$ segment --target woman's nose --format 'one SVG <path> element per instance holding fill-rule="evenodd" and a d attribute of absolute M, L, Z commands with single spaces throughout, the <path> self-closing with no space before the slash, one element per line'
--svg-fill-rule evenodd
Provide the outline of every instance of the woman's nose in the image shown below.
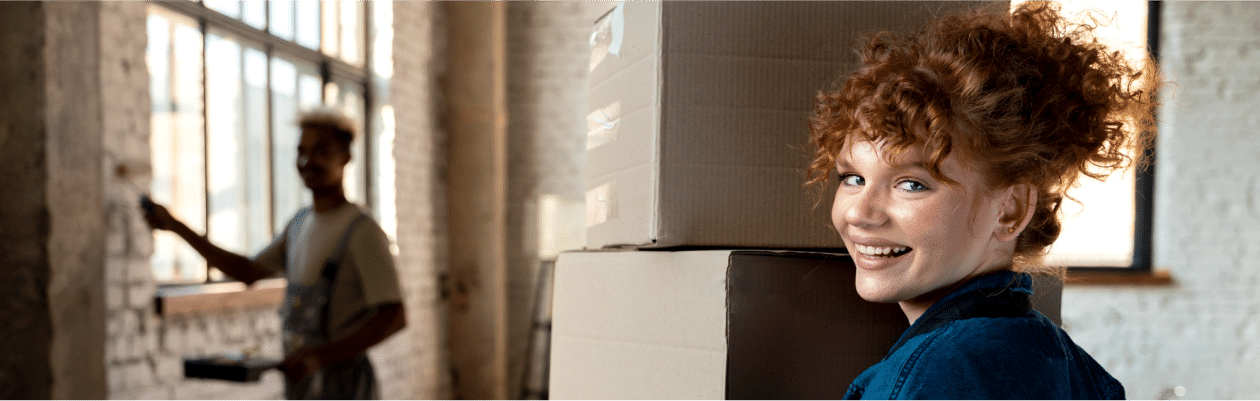
<path fill-rule="evenodd" d="M 885 213 L 886 201 L 885 197 L 879 192 L 868 186 L 864 188 L 859 192 L 851 196 L 845 203 L 847 204 L 843 214 L 844 221 L 849 225 L 861 228 L 867 228 L 878 227 L 887 222 L 887 214 Z"/>

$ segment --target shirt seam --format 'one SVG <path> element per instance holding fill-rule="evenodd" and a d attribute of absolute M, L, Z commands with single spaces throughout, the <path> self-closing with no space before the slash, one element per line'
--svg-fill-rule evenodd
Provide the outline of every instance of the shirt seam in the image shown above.
<path fill-rule="evenodd" d="M 889 395 L 889 399 L 897 399 L 902 388 L 921 356 L 929 347 L 933 342 L 953 325 L 954 321 L 947 323 L 938 329 L 928 334 L 928 336 L 915 350 L 902 365 L 898 373 L 896 382 L 893 387 Z"/>

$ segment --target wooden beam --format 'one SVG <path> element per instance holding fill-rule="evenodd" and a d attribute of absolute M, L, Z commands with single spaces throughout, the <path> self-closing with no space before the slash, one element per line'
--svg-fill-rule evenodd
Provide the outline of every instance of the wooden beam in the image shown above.
<path fill-rule="evenodd" d="M 232 282 L 180 287 L 164 287 L 159 289 L 155 301 L 156 314 L 166 316 L 218 312 L 235 309 L 264 308 L 276 308 L 283 299 L 285 290 L 285 279 L 269 279 L 260 281 L 250 288 L 239 282 Z"/>
<path fill-rule="evenodd" d="M 1086 285 L 1132 285 L 1155 286 L 1167 286 L 1175 283 L 1169 272 L 1165 270 L 1157 270 L 1149 272 L 1134 272 L 1118 269 L 1114 272 L 1090 270 L 1091 271 L 1069 271 L 1065 284 L 1069 286 Z"/>

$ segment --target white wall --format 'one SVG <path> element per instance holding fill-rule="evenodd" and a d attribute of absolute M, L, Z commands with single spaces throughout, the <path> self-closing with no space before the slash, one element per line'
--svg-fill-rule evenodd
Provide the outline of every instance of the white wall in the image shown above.
<path fill-rule="evenodd" d="M 1260 258 L 1260 132 L 1260 5 L 1248 2 L 1164 2 L 1161 64 L 1171 85 L 1165 92 L 1158 144 L 1154 253 L 1156 268 L 1169 270 L 1176 284 L 1164 287 L 1067 287 L 1063 307 L 1064 326 L 1073 338 L 1124 384 L 1129 398 L 1175 398 L 1178 385 L 1184 389 L 1183 399 L 1260 399 Z"/>

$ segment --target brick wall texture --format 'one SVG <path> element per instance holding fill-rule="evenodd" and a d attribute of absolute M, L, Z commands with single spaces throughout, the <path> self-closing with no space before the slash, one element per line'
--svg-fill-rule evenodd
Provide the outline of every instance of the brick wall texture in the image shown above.
<path fill-rule="evenodd" d="M 581 2 L 510 2 L 507 9 L 507 92 L 509 156 L 508 199 L 508 242 L 509 266 L 508 289 L 508 374 L 507 393 L 510 397 L 523 397 L 522 384 L 527 375 L 535 379 L 537 367 L 530 364 L 528 351 L 534 321 L 540 263 L 539 254 L 539 197 L 548 195 L 580 200 L 584 196 L 586 81 L 589 60 L 588 37 L 598 10 L 608 8 Z"/>
<path fill-rule="evenodd" d="M 445 184 L 443 175 L 445 138 L 439 117 L 442 107 L 438 77 L 444 72 L 445 38 L 440 4 L 429 2 L 394 2 L 393 76 L 390 87 L 390 100 L 395 111 L 396 130 L 394 147 L 397 217 L 398 221 L 396 237 L 399 252 L 397 256 L 406 303 L 408 323 L 407 331 L 391 341 L 409 341 L 409 346 L 396 349 L 383 347 L 372 354 L 375 360 L 407 360 L 405 364 L 391 364 L 390 370 L 381 372 L 382 382 L 404 376 L 411 387 L 401 384 L 383 388 L 385 398 L 432 399 L 451 398 L 451 383 L 446 335 L 446 303 L 442 297 L 438 280 L 447 263 Z"/>
<path fill-rule="evenodd" d="M 1164 2 L 1160 62 L 1168 80 L 1173 82 L 1164 93 L 1158 144 L 1154 254 L 1156 268 L 1169 270 L 1176 283 L 1168 287 L 1068 287 L 1064 293 L 1063 318 L 1069 334 L 1125 385 L 1129 398 L 1231 399 L 1260 399 L 1260 326 L 1260 215 L 1260 170 L 1255 161 L 1260 152 L 1260 114 L 1256 113 L 1260 98 L 1260 7 L 1244 2 Z"/>

